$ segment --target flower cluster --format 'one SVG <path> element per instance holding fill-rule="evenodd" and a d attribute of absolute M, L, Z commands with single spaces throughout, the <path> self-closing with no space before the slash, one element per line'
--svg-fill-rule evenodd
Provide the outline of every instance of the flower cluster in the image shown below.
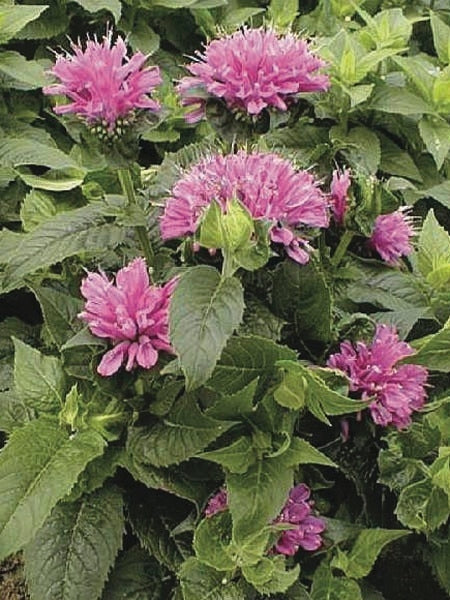
<path fill-rule="evenodd" d="M 211 42 L 206 47 L 204 53 L 197 52 L 197 60 L 186 67 L 192 75 L 182 78 L 178 87 L 183 105 L 193 107 L 186 117 L 189 122 L 195 122 L 203 118 L 205 110 L 205 94 L 223 99 L 229 109 L 242 111 L 251 115 L 258 115 L 265 108 L 274 108 L 284 112 L 300 92 L 326 91 L 330 84 L 328 76 L 319 72 L 324 65 L 323 61 L 311 53 L 306 42 L 291 34 L 279 36 L 273 30 L 260 29 L 245 29 Z"/>
<path fill-rule="evenodd" d="M 84 311 L 78 316 L 86 322 L 93 335 L 111 340 L 113 348 L 104 355 L 98 367 L 98 374 L 105 376 L 109 376 L 115 373 L 125 361 L 125 368 L 129 371 L 138 365 L 148 370 L 157 363 L 159 351 L 172 352 L 168 336 L 168 314 L 170 299 L 177 280 L 173 279 L 161 287 L 150 285 L 145 259 L 138 258 L 117 272 L 114 284 L 103 272 L 97 273 L 89 272 L 81 286 L 81 292 L 86 300 Z"/>
<path fill-rule="evenodd" d="M 280 514 L 272 523 L 276 524 L 280 523 L 292 525 L 290 529 L 283 531 L 273 549 L 277 554 L 292 555 L 296 553 L 300 547 L 308 551 L 315 551 L 322 545 L 321 533 L 325 530 L 326 525 L 324 520 L 311 514 L 313 503 L 310 499 L 310 489 L 303 483 L 291 489 L 287 500 Z M 210 499 L 205 510 L 205 516 L 209 517 L 228 509 L 228 499 L 226 490 L 222 489 Z"/>
<path fill-rule="evenodd" d="M 363 342 L 357 342 L 355 346 L 348 341 L 343 342 L 340 346 L 340 352 L 331 356 L 328 361 L 328 366 L 342 371 L 349 377 L 351 391 L 362 393 L 362 398 L 370 400 L 369 409 L 374 422 L 382 426 L 393 425 L 400 429 L 408 426 L 411 422 L 411 416 L 414 411 L 420 410 L 424 403 L 426 396 L 425 386 L 428 374 L 427 370 L 422 366 L 410 364 L 396 364 L 401 360 L 413 354 L 414 350 L 408 343 L 400 341 L 394 328 L 384 325 L 378 325 L 372 343 L 368 345 Z"/>
<path fill-rule="evenodd" d="M 348 168 L 343 171 L 335 170 L 333 173 L 330 192 L 331 194 L 331 208 L 334 219 L 338 225 L 343 225 L 348 206 L 348 191 L 351 184 L 350 171 Z"/>
<path fill-rule="evenodd" d="M 398 265 L 401 256 L 407 256 L 412 252 L 413 248 L 410 241 L 414 234 L 414 229 L 412 225 L 412 218 L 407 214 L 406 209 L 400 209 L 392 213 L 380 215 L 376 218 L 373 231 L 369 242 L 370 246 L 375 249 L 384 261 L 393 266 Z"/>
<path fill-rule="evenodd" d="M 272 241 L 284 245 L 289 256 L 299 263 L 306 263 L 309 259 L 307 244 L 293 229 L 304 225 L 314 227 L 327 227 L 329 219 L 327 198 L 320 189 L 313 175 L 306 171 L 296 171 L 289 161 L 271 153 L 248 153 L 240 150 L 237 154 L 227 155 L 214 155 L 204 159 L 189 169 L 172 189 L 172 195 L 167 201 L 161 221 L 161 232 L 163 239 L 186 236 L 195 233 L 204 210 L 213 200 L 217 200 L 225 211 L 228 200 L 236 198 L 242 202 L 254 219 L 261 219 L 272 223 L 270 235 Z"/>
<path fill-rule="evenodd" d="M 72 102 L 68 104 L 58 105 L 53 110 L 58 114 L 73 113 L 85 119 L 88 124 L 104 124 L 111 132 L 115 127 L 118 119 L 126 117 L 135 109 L 159 110 L 160 104 L 148 96 L 162 81 L 158 67 L 142 68 L 147 58 L 142 52 L 135 53 L 131 58 L 127 58 L 127 47 L 120 35 L 113 44 L 111 30 L 100 43 L 96 38 L 87 41 L 85 49 L 78 45 L 72 44 L 73 54 L 58 55 L 55 65 L 50 71 L 60 82 L 43 88 L 44 95 L 66 95 Z"/>

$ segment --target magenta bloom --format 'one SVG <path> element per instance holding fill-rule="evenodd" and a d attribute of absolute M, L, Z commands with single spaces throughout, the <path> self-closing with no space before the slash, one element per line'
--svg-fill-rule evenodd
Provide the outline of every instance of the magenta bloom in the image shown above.
<path fill-rule="evenodd" d="M 331 185 L 331 206 L 334 218 L 334 219 L 339 226 L 343 224 L 345 215 L 347 211 L 348 198 L 347 196 L 348 190 L 351 184 L 350 174 L 350 170 L 346 169 L 344 171 L 334 170 Z"/>
<path fill-rule="evenodd" d="M 411 218 L 406 214 L 404 209 L 400 209 L 395 212 L 389 214 L 381 215 L 376 218 L 373 231 L 369 242 L 370 246 L 376 250 L 384 261 L 393 266 L 397 265 L 401 256 L 407 256 L 412 252 L 413 248 L 410 241 L 414 234 L 414 230 L 411 222 Z"/>
<path fill-rule="evenodd" d="M 127 57 L 127 47 L 120 35 L 112 45 L 112 32 L 109 31 L 100 43 L 96 38 L 87 41 L 84 51 L 80 45 L 72 44 L 73 55 L 58 55 L 56 62 L 50 72 L 61 82 L 43 88 L 44 95 L 65 95 L 73 102 L 57 106 L 53 110 L 58 114 L 72 113 L 82 117 L 90 124 L 106 122 L 111 132 L 119 118 L 123 118 L 136 109 L 158 110 L 160 105 L 149 97 L 154 88 L 162 82 L 158 67 L 142 68 L 147 57 L 139 51 L 130 58 Z"/>
<path fill-rule="evenodd" d="M 215 495 L 211 497 L 206 507 L 204 512 L 206 517 L 210 517 L 220 512 L 227 510 L 228 506 L 228 499 L 227 492 L 223 487 Z"/>
<path fill-rule="evenodd" d="M 313 502 L 309 500 L 310 496 L 310 489 L 304 484 L 300 484 L 291 489 L 288 499 L 280 515 L 275 521 L 275 523 L 286 523 L 291 524 L 294 528 L 283 531 L 274 548 L 275 552 L 286 555 L 294 555 L 300 547 L 308 551 L 315 551 L 321 546 L 322 542 L 321 533 L 325 530 L 326 526 L 324 520 L 311 515 Z"/>
<path fill-rule="evenodd" d="M 204 53 L 197 52 L 197 60 L 186 66 L 192 75 L 181 79 L 178 88 L 184 106 L 189 106 L 193 108 L 186 118 L 190 122 L 196 122 L 204 118 L 205 97 L 209 95 L 223 99 L 230 110 L 239 110 L 256 116 L 265 108 L 273 108 L 285 111 L 301 92 L 326 91 L 330 85 L 328 76 L 318 72 L 326 64 L 309 51 L 307 43 L 292 34 L 280 36 L 273 31 L 260 28 L 241 30 L 211 42 L 206 47 Z"/>
<path fill-rule="evenodd" d="M 113 348 L 104 355 L 97 370 L 100 375 L 109 376 L 115 373 L 124 362 L 127 372 L 137 366 L 148 369 L 156 365 L 159 351 L 173 352 L 168 337 L 168 315 L 170 299 L 177 280 L 173 279 L 161 287 L 150 285 L 145 259 L 138 258 L 117 272 L 115 284 L 103 272 L 97 273 L 89 272 L 81 286 L 81 292 L 86 300 L 85 309 L 78 316 L 86 322 L 93 335 L 111 340 Z"/>
<path fill-rule="evenodd" d="M 396 365 L 399 361 L 415 353 L 408 343 L 400 341 L 395 329 L 386 325 L 378 325 L 372 343 L 367 345 L 363 342 L 358 342 L 354 345 L 347 341 L 343 342 L 340 347 L 340 352 L 329 357 L 328 366 L 343 371 L 349 378 L 351 391 L 362 392 L 362 399 L 372 399 L 369 408 L 373 421 L 381 426 L 393 425 L 400 429 L 408 426 L 411 422 L 411 416 L 413 412 L 422 409 L 426 396 L 425 386 L 428 374 L 427 369 L 418 365 L 406 364 Z"/>
<path fill-rule="evenodd" d="M 329 221 L 327 199 L 320 189 L 313 175 L 306 171 L 295 171 L 291 163 L 275 154 L 255 153 L 248 154 L 241 150 L 237 154 L 225 155 L 215 155 L 204 159 L 189 169 L 173 188 L 172 195 L 167 201 L 161 221 L 161 232 L 163 239 L 182 237 L 195 233 L 205 208 L 214 200 L 218 201 L 225 211 L 227 201 L 237 197 L 248 210 L 254 219 L 261 219 L 272 223 L 270 235 L 272 241 L 284 245 L 289 256 L 298 262 L 303 264 L 309 261 L 308 245 L 298 234 L 295 229 L 304 225 L 314 227 L 326 227 Z"/>

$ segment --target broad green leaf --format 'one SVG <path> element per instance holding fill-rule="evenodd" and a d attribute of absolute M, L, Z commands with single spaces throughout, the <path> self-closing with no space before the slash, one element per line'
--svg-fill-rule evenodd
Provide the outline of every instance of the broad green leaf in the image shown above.
<path fill-rule="evenodd" d="M 300 570 L 300 565 L 295 565 L 293 569 L 286 570 L 286 559 L 282 556 L 273 556 L 269 558 L 267 557 L 262 558 L 260 562 L 255 565 L 243 567 L 242 572 L 247 581 L 253 585 L 261 594 L 273 594 L 286 592 L 293 584 L 297 580 Z"/>
<path fill-rule="evenodd" d="M 437 220 L 432 209 L 428 213 L 419 236 L 418 245 L 417 262 L 419 270 L 425 277 L 433 271 L 450 263 L 450 236 Z"/>
<path fill-rule="evenodd" d="M 276 341 L 280 341 L 283 327 L 287 322 L 274 314 L 266 305 L 266 304 L 256 298 L 246 299 L 246 305 L 243 319 L 243 323 L 240 328 L 238 333 L 244 335 L 258 335 Z"/>
<path fill-rule="evenodd" d="M 121 547 L 124 528 L 123 501 L 120 491 L 114 487 L 106 487 L 86 496 L 77 502 L 64 502 L 57 505 L 26 549 L 25 556 L 25 565 L 28 588 L 33 598 L 48 598 L 54 600 L 77 600 L 83 598 L 95 600 L 99 598 L 110 570 Z"/>
<path fill-rule="evenodd" d="M 23 548 L 34 536 L 59 500 L 69 493 L 81 473 L 89 462 L 104 452 L 105 442 L 95 431 L 86 431 L 70 436 L 53 421 L 42 418 L 33 421 L 12 433 L 6 446 L 0 454 L 0 492 L 2 499 L 0 507 L 0 556 L 5 557 Z"/>
<path fill-rule="evenodd" d="M 381 157 L 380 142 L 376 134 L 367 128 L 363 127 L 354 127 L 349 133 L 345 139 L 346 147 L 342 152 L 353 168 L 362 170 L 371 175 L 375 174 L 379 166 Z"/>
<path fill-rule="evenodd" d="M 26 184 L 33 188 L 56 192 L 69 191 L 81 185 L 85 177 L 86 173 L 82 168 L 51 169 L 42 175 L 37 175 L 30 173 L 28 169 L 22 168 L 17 168 L 16 173 L 23 181 Z"/>
<path fill-rule="evenodd" d="M 338 555 L 337 560 L 333 561 L 332 565 L 344 571 L 347 577 L 358 579 L 365 577 L 369 574 L 378 556 L 385 546 L 394 541 L 411 533 L 405 530 L 391 530 L 375 528 L 363 530 L 358 536 L 351 550 L 348 554 L 342 552 Z"/>
<path fill-rule="evenodd" d="M 51 288 L 42 286 L 33 288 L 32 289 L 40 304 L 46 326 L 56 345 L 60 348 L 66 342 L 75 335 L 80 328 L 80 322 L 78 318 L 78 314 L 81 310 L 82 306 L 81 300 L 61 291 L 58 291 Z"/>
<path fill-rule="evenodd" d="M 351 87 L 348 91 L 348 94 L 350 98 L 351 102 L 351 109 L 358 105 L 367 100 L 371 96 L 373 88 L 374 88 L 374 84 L 362 84 Z"/>
<path fill-rule="evenodd" d="M 380 170 L 390 174 L 408 178 L 422 183 L 422 175 L 408 152 L 402 149 L 389 138 L 381 134 L 380 133 L 381 151 Z"/>
<path fill-rule="evenodd" d="M 311 340 L 326 341 L 330 339 L 332 322 L 332 299 L 331 292 L 319 267 L 311 262 L 306 265 L 300 265 L 288 259 L 275 271 L 272 296 L 273 300 L 273 309 L 276 315 L 294 324 L 297 334 L 303 339 Z"/>
<path fill-rule="evenodd" d="M 429 117 L 425 116 L 419 123 L 419 130 L 423 141 L 428 151 L 433 156 L 438 170 L 441 168 L 450 150 L 450 125 L 443 119 L 439 119 L 436 117 Z"/>
<path fill-rule="evenodd" d="M 148 555 L 148 553 L 137 545 L 136 545 L 120 554 L 109 577 L 101 598 L 104 600 L 161 600 L 162 584 L 164 573 L 158 563 Z"/>
<path fill-rule="evenodd" d="M 311 600 L 362 600 L 360 587 L 356 581 L 342 577 L 333 577 L 330 566 L 323 561 L 319 567 L 315 570 L 311 592 Z"/>
<path fill-rule="evenodd" d="M 271 458 L 264 458 L 251 465 L 245 474 L 228 474 L 226 480 L 230 509 L 233 519 L 233 539 L 238 543 L 245 538 L 254 536 L 270 523 L 279 513 L 287 499 L 289 491 L 293 484 L 293 468 L 286 465 L 286 458 L 282 455 Z"/>
<path fill-rule="evenodd" d="M 377 12 L 373 18 L 368 15 L 362 8 L 357 10 L 367 23 L 367 27 L 361 32 L 360 36 L 365 40 L 369 38 L 376 44 L 377 48 L 394 47 L 402 49 L 407 45 L 412 33 L 412 24 L 410 20 L 405 17 L 401 8 L 394 8 Z"/>
<path fill-rule="evenodd" d="M 158 50 L 160 42 L 160 36 L 146 23 L 142 20 L 138 20 L 134 24 L 133 29 L 129 36 L 129 42 L 134 51 L 140 51 L 147 55 L 151 55 Z M 153 130 L 148 133 L 155 133 Z"/>
<path fill-rule="evenodd" d="M 70 16 L 66 6 L 49 2 L 50 6 L 45 11 L 40 14 L 38 18 L 28 23 L 15 37 L 21 40 L 47 40 L 57 37 L 67 31 L 69 26 Z"/>
<path fill-rule="evenodd" d="M 36 19 L 44 11 L 49 7 L 47 5 L 33 6 L 15 6 L 0 6 L 0 44 L 5 44 L 19 32 L 28 23 Z"/>
<path fill-rule="evenodd" d="M 120 0 L 71 0 L 82 7 L 86 11 L 91 13 L 95 13 L 101 10 L 105 10 L 111 13 L 114 17 L 116 23 L 118 23 L 120 19 L 121 15 L 121 4 Z"/>
<path fill-rule="evenodd" d="M 408 528 L 423 532 L 427 530 L 428 526 L 427 519 L 427 507 L 432 491 L 432 484 L 430 479 L 426 478 L 410 484 L 403 488 L 400 493 L 395 513 L 399 521 Z"/>
<path fill-rule="evenodd" d="M 450 65 L 437 74 L 433 85 L 432 96 L 437 112 L 445 116 L 450 113 Z"/>
<path fill-rule="evenodd" d="M 269 7 L 269 15 L 275 27 L 282 30 L 290 26 L 295 19 L 298 13 L 298 0 L 271 0 Z"/>
<path fill-rule="evenodd" d="M 61 361 L 57 357 L 45 355 L 18 339 L 14 338 L 15 355 L 14 360 L 14 371 L 15 391 L 19 398 L 23 400 L 27 407 L 35 410 L 39 413 L 56 413 L 62 406 L 65 387 L 65 377 Z"/>
<path fill-rule="evenodd" d="M 431 28 L 432 30 L 435 49 L 441 63 L 448 65 L 450 62 L 450 27 L 435 13 L 431 11 L 430 18 Z"/>
<path fill-rule="evenodd" d="M 0 163 L 5 166 L 10 166 L 15 167 L 25 165 L 32 165 L 43 166 L 55 169 L 74 168 L 78 166 L 71 157 L 55 147 L 49 146 L 24 137 L 3 137 L 0 141 Z"/>
<path fill-rule="evenodd" d="M 293 371 L 280 369 L 282 378 L 281 382 L 274 391 L 274 398 L 277 403 L 286 408 L 293 410 L 299 410 L 303 408 L 306 402 L 306 393 L 307 381 L 304 377 Z"/>
<path fill-rule="evenodd" d="M 225 348 L 208 384 L 211 387 L 226 394 L 232 394 L 242 389 L 257 377 L 270 378 L 276 369 L 275 364 L 278 360 L 287 359 L 295 360 L 296 356 L 295 351 L 275 343 L 268 339 L 256 336 L 232 337 Z"/>
<path fill-rule="evenodd" d="M 248 590 L 244 584 L 240 582 L 233 582 L 231 579 L 231 574 L 225 574 L 203 564 L 195 558 L 191 557 L 182 564 L 179 575 L 184 600 L 248 600 Z"/>
<path fill-rule="evenodd" d="M 123 458 L 124 449 L 121 447 L 109 445 L 103 454 L 92 460 L 80 476 L 76 484 L 65 501 L 69 500 L 72 502 L 77 501 L 85 494 L 89 494 L 104 486 L 106 480 L 114 475 Z"/>
<path fill-rule="evenodd" d="M 197 454 L 235 424 L 230 421 L 220 421 L 210 418 L 200 411 L 195 397 L 189 393 L 176 402 L 169 414 L 152 427 L 136 427 L 131 429 L 128 440 L 128 446 L 131 453 L 138 457 L 140 461 L 156 466 L 165 466 L 181 462 Z"/>
<path fill-rule="evenodd" d="M 228 510 L 210 517 L 204 518 L 195 530 L 193 546 L 197 557 L 202 563 L 219 571 L 232 571 L 236 566 L 230 551 L 232 527 L 231 515 Z"/>
<path fill-rule="evenodd" d="M 434 82 L 434 78 L 432 74 L 434 67 L 430 61 L 423 59 L 423 54 L 422 56 L 394 57 L 393 60 L 404 70 L 424 99 L 425 99 L 432 105 L 432 93 Z"/>
<path fill-rule="evenodd" d="M 406 88 L 395 87 L 386 85 L 381 85 L 376 87 L 371 97 L 370 108 L 380 111 L 394 114 L 409 115 L 421 114 L 433 112 L 433 108 L 424 100 L 419 96 L 415 95 Z"/>
<path fill-rule="evenodd" d="M 260 378 L 256 378 L 246 386 L 235 393 L 230 395 L 221 396 L 217 402 L 211 407 L 207 409 L 206 414 L 215 419 L 236 420 L 246 420 L 253 411 L 253 401 Z"/>
<path fill-rule="evenodd" d="M 429 548 L 431 563 L 434 572 L 439 582 L 449 595 L 450 593 L 450 540 L 441 541 L 439 544 L 430 544 Z"/>
<path fill-rule="evenodd" d="M 306 440 L 298 437 L 295 437 L 292 441 L 290 448 L 287 451 L 286 457 L 294 467 L 301 464 L 316 464 L 336 468 L 336 464 L 324 454 L 313 446 Z"/>
<path fill-rule="evenodd" d="M 20 399 L 12 390 L 9 389 L 0 391 L 0 431 L 10 433 L 15 429 L 23 426 L 35 418 L 35 414 L 33 410 L 27 406 L 26 402 Z"/>
<path fill-rule="evenodd" d="M 42 224 L 49 220 L 57 214 L 56 204 L 50 195 L 38 190 L 31 190 L 25 197 L 20 210 L 20 216 L 23 228 L 25 232 L 32 231 Z"/>
<path fill-rule="evenodd" d="M 242 320 L 244 305 L 242 286 L 236 278 L 222 278 L 216 269 L 208 266 L 199 266 L 191 269 L 184 275 L 178 284 L 173 295 L 170 308 L 170 334 L 171 342 L 180 359 L 181 366 L 186 377 L 186 386 L 188 390 L 198 387 L 207 381 L 211 375 L 227 341 Z"/>
<path fill-rule="evenodd" d="M 232 473 L 245 473 L 248 469 L 256 460 L 256 456 L 252 444 L 251 437 L 242 436 L 228 446 L 211 451 L 198 454 L 196 457 L 218 463 Z"/>
<path fill-rule="evenodd" d="M 243 7 L 241 8 L 236 8 L 231 10 L 227 10 L 220 24 L 222 26 L 231 30 L 234 30 L 239 27 L 245 23 L 254 16 L 263 12 L 264 12 L 264 8 L 250 7 Z"/>
<path fill-rule="evenodd" d="M 28 90 L 40 88 L 46 84 L 43 66 L 34 60 L 28 60 L 19 53 L 12 51 L 0 52 L 0 73 L 3 80 L 0 87 L 9 87 L 21 90 Z"/>
<path fill-rule="evenodd" d="M 450 372 L 450 326 L 447 325 L 438 332 L 428 337 L 423 345 L 421 346 L 416 354 L 408 358 L 408 362 L 422 365 L 429 369 L 447 373 Z"/>

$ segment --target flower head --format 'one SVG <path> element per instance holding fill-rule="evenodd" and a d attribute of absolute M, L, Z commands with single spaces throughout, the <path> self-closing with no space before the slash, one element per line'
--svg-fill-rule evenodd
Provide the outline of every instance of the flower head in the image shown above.
<path fill-rule="evenodd" d="M 130 58 L 127 57 L 127 47 L 120 35 L 113 44 L 110 30 L 100 43 L 96 38 L 87 41 L 85 50 L 80 45 L 72 44 L 73 54 L 58 55 L 54 66 L 50 71 L 60 82 L 43 88 L 43 93 L 49 95 L 65 95 L 73 102 L 57 106 L 53 110 L 58 114 L 73 113 L 85 119 L 89 125 L 105 122 L 110 130 L 114 129 L 118 119 L 123 118 L 136 109 L 146 109 L 154 111 L 159 109 L 159 103 L 149 97 L 154 88 L 162 82 L 158 67 L 142 68 L 147 57 L 139 51 Z"/>
<path fill-rule="evenodd" d="M 412 413 L 420 409 L 423 405 L 426 397 L 425 386 L 428 374 L 427 370 L 423 367 L 418 365 L 406 364 L 397 365 L 397 362 L 415 353 L 413 349 L 408 343 L 400 341 L 394 328 L 384 325 L 378 325 L 372 343 L 368 345 L 363 342 L 358 342 L 354 345 L 347 341 L 343 342 L 340 347 L 340 352 L 331 356 L 328 361 L 328 366 L 343 371 L 350 378 L 350 390 L 362 393 L 362 399 L 373 399 L 369 406 L 370 413 L 375 423 L 384 426 L 392 424 L 400 429 L 410 425 Z"/>
<path fill-rule="evenodd" d="M 111 340 L 113 348 L 104 355 L 97 369 L 100 375 L 109 376 L 115 373 L 124 362 L 128 372 L 136 366 L 148 369 L 156 365 L 159 351 L 173 352 L 168 337 L 168 314 L 170 299 L 177 280 L 173 279 L 161 287 L 150 285 L 145 259 L 138 258 L 117 272 L 115 284 L 103 272 L 97 273 L 89 272 L 81 286 L 81 292 L 86 300 L 84 311 L 78 316 L 86 322 L 93 335 Z"/>
<path fill-rule="evenodd" d="M 346 169 L 344 171 L 334 170 L 331 185 L 331 208 L 333 213 L 334 219 L 338 225 L 343 225 L 344 219 L 347 209 L 348 198 L 347 196 L 348 190 L 351 184 L 350 174 L 350 170 Z"/>
<path fill-rule="evenodd" d="M 283 111 L 287 110 L 289 104 L 302 92 L 326 91 L 329 86 L 329 77 L 318 72 L 326 63 L 311 53 L 306 42 L 291 34 L 280 36 L 273 31 L 261 28 L 240 30 L 230 35 L 211 41 L 206 47 L 203 53 L 197 52 L 197 60 L 186 66 L 192 76 L 181 78 L 178 88 L 184 106 L 191 106 L 192 110 L 187 117 L 188 122 L 196 122 L 204 117 L 205 94 L 223 99 L 229 109 L 243 111 L 251 115 L 258 115 L 264 108 L 273 108 Z"/>
<path fill-rule="evenodd" d="M 296 171 L 289 161 L 271 153 L 249 153 L 240 150 L 237 154 L 209 156 L 189 169 L 172 189 L 172 195 L 167 201 L 161 221 L 161 232 L 163 239 L 186 236 L 192 234 L 197 230 L 203 211 L 213 200 L 217 200 L 225 211 L 227 202 L 234 198 L 238 198 L 254 218 L 269 221 L 272 225 L 270 235 L 272 242 L 284 244 L 289 255 L 299 263 L 306 263 L 309 259 L 307 243 L 293 230 L 303 225 L 315 227 L 326 227 L 328 223 L 327 198 L 319 188 L 313 175 L 306 171 Z"/>
<path fill-rule="evenodd" d="M 393 266 L 397 265 L 401 256 L 407 256 L 412 252 L 413 248 L 410 241 L 414 235 L 414 231 L 410 218 L 403 208 L 392 213 L 380 215 L 376 218 L 373 231 L 369 242 L 370 246 L 374 248 L 385 262 Z"/>

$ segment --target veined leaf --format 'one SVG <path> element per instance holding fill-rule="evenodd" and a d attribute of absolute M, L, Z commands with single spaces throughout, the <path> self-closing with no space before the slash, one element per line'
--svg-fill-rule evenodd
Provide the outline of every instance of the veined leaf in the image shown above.
<path fill-rule="evenodd" d="M 423 141 L 428 151 L 433 156 L 438 170 L 441 168 L 450 150 L 450 126 L 445 119 L 440 119 L 436 117 L 425 117 L 419 122 L 419 130 Z"/>
<path fill-rule="evenodd" d="M 70 436 L 58 426 L 57 422 L 44 418 L 40 418 L 11 433 L 7 446 L 0 452 L 0 492 L 2 499 L 0 506 L 0 557 L 5 557 L 23 548 L 33 537 L 59 500 L 69 492 L 88 463 L 104 452 L 105 442 L 95 431 L 86 431 Z"/>
<path fill-rule="evenodd" d="M 436 13 L 431 12 L 430 17 L 431 28 L 432 30 L 435 49 L 441 63 L 448 65 L 450 62 L 450 28 L 444 21 L 440 19 Z"/>
<path fill-rule="evenodd" d="M 450 263 L 450 236 L 444 228 L 440 225 L 435 216 L 433 209 L 428 212 L 421 231 L 418 242 L 417 264 L 420 271 L 425 277 L 435 270 Z"/>
<path fill-rule="evenodd" d="M 111 13 L 114 17 L 116 23 L 118 23 L 120 19 L 121 15 L 121 4 L 120 0 L 71 0 L 82 7 L 86 11 L 91 13 L 95 13 L 101 10 L 105 10 Z"/>
<path fill-rule="evenodd" d="M 300 570 L 300 565 L 295 565 L 293 569 L 286 570 L 286 560 L 282 555 L 268 557 L 263 557 L 256 565 L 244 566 L 242 570 L 243 574 L 247 581 L 253 585 L 261 594 L 273 594 L 286 592 L 293 584 L 297 580 Z"/>
<path fill-rule="evenodd" d="M 95 492 L 84 496 L 80 501 L 71 503 L 65 502 L 58 504 L 27 548 L 25 554 L 25 566 L 27 582 L 32 598 L 37 598 L 57 600 L 77 600 L 81 598 L 95 600 L 100 597 L 106 579 L 121 546 L 124 527 L 123 502 L 121 492 L 116 487 L 105 487 Z"/>
<path fill-rule="evenodd" d="M 0 163 L 5 166 L 11 166 L 15 167 L 25 165 L 33 165 L 44 166 L 55 169 L 76 168 L 77 164 L 74 160 L 56 147 L 48 146 L 30 139 L 23 137 L 3 137 L 0 141 Z"/>
<path fill-rule="evenodd" d="M 0 44 L 5 44 L 19 32 L 28 23 L 34 20 L 44 11 L 49 7 L 47 5 L 25 6 L 14 5 L 12 6 L 0 6 Z"/>
<path fill-rule="evenodd" d="M 222 278 L 216 269 L 208 266 L 199 266 L 191 269 L 184 275 L 178 284 L 173 295 L 170 308 L 170 335 L 171 341 L 179 357 L 181 365 L 186 377 L 186 388 L 190 390 L 200 386 L 208 380 L 227 341 L 242 320 L 244 305 L 242 286 L 236 278 Z"/>
<path fill-rule="evenodd" d="M 179 575 L 184 600 L 248 600 L 248 591 L 244 585 L 240 582 L 234 583 L 229 576 L 203 564 L 195 558 L 191 557 L 182 564 Z"/>
<path fill-rule="evenodd" d="M 244 435 L 228 446 L 211 451 L 202 453 L 196 456 L 203 459 L 218 463 L 228 470 L 232 473 L 244 473 L 248 470 L 249 466 L 255 462 L 256 458 L 251 439 Z"/>
<path fill-rule="evenodd" d="M 48 287 L 37 287 L 32 289 L 39 302 L 43 313 L 46 326 L 56 345 L 60 348 L 66 342 L 76 334 L 81 327 L 81 324 L 77 317 L 82 307 L 82 301 L 78 298 L 73 297 L 61 291 L 58 291 Z"/>
<path fill-rule="evenodd" d="M 0 52 L 0 75 L 7 80 L 2 84 L 2 87 L 10 87 L 21 90 L 29 90 L 43 87 L 46 83 L 43 66 L 36 61 L 32 60 L 28 60 L 18 52 L 10 51 Z"/>
<path fill-rule="evenodd" d="M 423 365 L 429 369 L 444 372 L 450 372 L 450 323 L 447 323 L 440 331 L 426 338 L 424 343 L 419 348 L 418 353 L 408 358 L 408 362 L 411 363 Z"/>

